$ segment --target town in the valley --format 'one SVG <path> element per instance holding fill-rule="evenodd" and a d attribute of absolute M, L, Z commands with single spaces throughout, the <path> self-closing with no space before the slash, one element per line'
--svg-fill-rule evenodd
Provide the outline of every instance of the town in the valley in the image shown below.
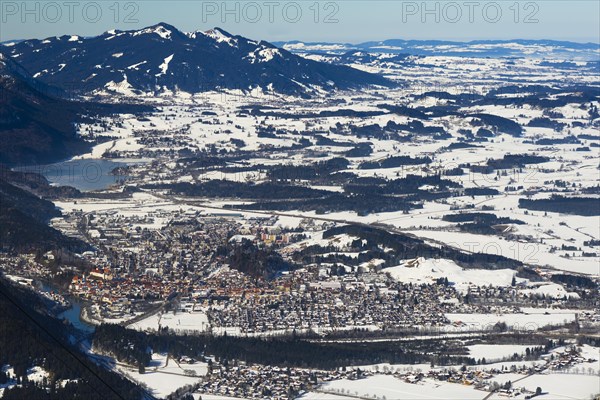
<path fill-rule="evenodd" d="M 0 309 L 4 313 L 30 309 L 27 325 L 48 327 L 38 342 L 51 339 L 80 355 L 82 365 L 133 398 L 181 400 L 286 399 L 318 400 L 427 398 L 466 399 L 599 399 L 600 393 L 600 307 L 599 108 L 597 49 L 550 47 L 543 43 L 514 44 L 508 57 L 499 43 L 465 44 L 460 55 L 452 45 L 430 44 L 405 55 L 390 45 L 331 45 L 290 42 L 273 46 L 218 30 L 184 33 L 165 23 L 134 31 L 108 31 L 94 38 L 69 36 L 1 44 L 0 62 L 3 70 L 20 61 L 41 82 L 64 83 L 62 72 L 74 59 L 60 48 L 73 48 L 91 66 L 82 117 L 73 123 L 78 138 L 71 155 L 47 162 L 9 162 L 13 150 L 1 151 L 0 192 L 7 204 L 0 258 L 1 291 L 26 300 Z M 86 380 L 34 352 L 35 341 L 0 359 L 0 397 L 76 393 Z M 196 61 L 183 50 L 208 46 L 235 69 L 239 58 L 248 65 L 242 78 L 262 81 L 268 69 L 295 59 L 272 83 L 248 89 L 239 82 L 212 84 L 196 94 L 191 89 L 189 65 Z M 89 54 L 96 49 L 103 50 L 123 80 Z M 159 49 L 125 54 L 125 40 Z M 156 92 L 143 83 L 146 67 L 163 87 Z M 40 69 L 35 53 L 61 64 Z M 157 43 L 168 42 L 175 55 L 163 55 Z M 336 81 L 337 77 L 368 82 L 363 86 Z M 45 89 L 37 100 L 39 104 L 54 93 Z M 34 160 L 33 150 L 19 156 Z"/>

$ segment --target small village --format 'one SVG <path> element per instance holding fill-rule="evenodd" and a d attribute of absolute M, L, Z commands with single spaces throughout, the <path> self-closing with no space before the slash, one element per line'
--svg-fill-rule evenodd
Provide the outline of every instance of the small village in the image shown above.
<path fill-rule="evenodd" d="M 503 374 L 517 375 L 522 379 L 535 374 L 555 373 L 571 369 L 582 363 L 596 362 L 597 360 L 584 357 L 576 346 L 568 346 L 545 356 L 536 366 L 516 365 L 489 368 L 485 366 L 439 367 L 432 367 L 427 370 L 414 369 L 405 365 L 397 367 L 391 366 L 378 367 L 374 369 L 344 368 L 334 371 L 307 370 L 295 368 L 286 368 L 239 363 L 225 366 L 212 363 L 207 376 L 193 389 L 200 393 L 245 398 L 263 398 L 284 399 L 297 398 L 308 391 L 325 395 L 343 395 L 358 398 L 372 398 L 357 391 L 328 389 L 326 383 L 340 379 L 355 380 L 366 379 L 375 375 L 390 375 L 406 383 L 418 385 L 426 381 L 445 382 L 468 386 L 481 391 L 495 393 L 508 398 L 524 395 L 528 399 L 540 394 L 525 388 L 518 383 L 503 379 Z"/>

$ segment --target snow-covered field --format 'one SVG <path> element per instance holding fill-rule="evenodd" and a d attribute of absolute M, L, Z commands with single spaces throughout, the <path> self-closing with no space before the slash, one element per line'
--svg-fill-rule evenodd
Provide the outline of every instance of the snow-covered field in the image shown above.
<path fill-rule="evenodd" d="M 343 379 L 327 383 L 321 386 L 318 391 L 313 391 L 301 396 L 301 399 L 318 400 L 323 399 L 330 400 L 354 398 L 404 399 L 438 399 L 442 400 L 469 399 L 477 400 L 490 399 L 505 399 L 506 395 L 478 390 L 470 386 L 461 384 L 436 381 L 428 379 L 415 384 L 405 382 L 390 375 L 376 375 L 355 381 Z M 591 375 L 559 374 L 538 374 L 530 376 L 515 374 L 502 374 L 490 380 L 494 381 L 499 378 L 498 382 L 512 381 L 515 388 L 524 388 L 531 392 L 535 392 L 537 387 L 541 387 L 543 395 L 539 398 L 555 400 L 564 399 L 589 399 L 600 392 L 600 377 Z M 524 399 L 526 395 L 522 394 L 511 398 Z"/>
<path fill-rule="evenodd" d="M 395 279 L 402 282 L 407 282 L 419 284 L 429 284 L 440 278 L 446 278 L 461 292 L 466 293 L 470 285 L 485 286 L 510 286 L 513 278 L 517 273 L 511 269 L 491 270 L 471 269 L 465 270 L 452 261 L 443 259 L 429 259 L 419 258 L 400 266 L 384 269 L 383 272 L 387 272 Z"/>
<path fill-rule="evenodd" d="M 575 312 L 565 313 L 555 312 L 557 313 L 539 314 L 534 315 L 522 313 L 523 314 L 446 314 L 446 317 L 454 324 L 446 328 L 449 330 L 492 330 L 497 323 L 506 323 L 507 327 L 517 330 L 528 331 L 535 331 L 542 327 L 550 325 L 559 325 L 570 322 L 575 321 Z"/>
<path fill-rule="evenodd" d="M 416 384 L 407 383 L 392 376 L 386 375 L 375 375 L 365 379 L 352 381 L 344 379 L 327 383 L 322 386 L 321 390 L 328 393 L 344 395 L 374 398 L 373 397 L 391 399 L 464 399 L 481 400 L 486 396 L 486 392 L 475 390 L 471 387 L 458 384 L 429 380 Z M 312 394 L 310 398 L 315 400 L 319 398 Z"/>
<path fill-rule="evenodd" d="M 194 331 L 195 332 L 204 332 L 208 330 L 208 317 L 202 310 L 192 312 L 180 311 L 176 313 L 171 312 L 159 314 L 156 314 L 133 324 L 130 327 L 141 330 L 152 330 L 157 331 L 159 327 L 167 327 L 171 330 L 182 333 Z"/>
<path fill-rule="evenodd" d="M 485 358 L 487 362 L 499 360 L 513 356 L 515 354 L 521 355 L 525 354 L 527 348 L 532 346 L 520 345 L 512 345 L 490 344 L 480 344 L 468 346 L 470 356 L 477 360 Z"/>
<path fill-rule="evenodd" d="M 531 391 L 535 392 L 536 388 L 540 387 L 545 394 L 540 398 L 545 399 L 589 399 L 600 393 L 600 377 L 592 375 L 558 374 L 537 374 L 525 378 L 513 385 L 520 387 L 524 387 Z M 491 398 L 498 399 L 503 397 L 497 396 Z"/>
<path fill-rule="evenodd" d="M 131 368 L 117 364 L 116 370 L 133 380 L 146 386 L 153 395 L 162 399 L 180 387 L 200 381 L 202 376 L 206 375 L 207 371 L 207 364 L 199 362 L 191 364 L 178 363 L 174 360 L 160 354 L 153 354 L 151 363 L 146 369 L 144 373 L 140 374 L 137 368 Z"/>

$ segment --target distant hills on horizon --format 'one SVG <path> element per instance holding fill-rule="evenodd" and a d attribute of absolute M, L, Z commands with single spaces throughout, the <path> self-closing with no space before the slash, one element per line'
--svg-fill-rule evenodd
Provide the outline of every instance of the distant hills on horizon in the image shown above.
<path fill-rule="evenodd" d="M 489 44 L 518 43 L 528 45 L 542 44 L 562 46 L 578 46 L 582 46 L 600 49 L 600 38 L 598 42 L 588 41 L 579 41 L 559 39 L 530 39 L 519 37 L 508 39 L 475 39 L 467 40 L 425 39 L 414 39 L 395 37 L 379 40 L 370 40 L 354 42 L 329 40 L 317 41 L 297 39 L 281 40 L 275 40 L 261 39 L 267 41 L 277 46 L 285 44 L 303 43 L 308 45 L 311 44 L 340 44 L 348 46 L 367 46 L 376 44 L 396 41 L 410 43 L 435 44 L 439 45 L 450 44 L 461 44 L 465 45 L 478 44 Z M 52 36 L 24 38 L 0 41 L 0 45 L 4 45 L 14 43 L 31 40 L 40 40 L 49 39 L 56 36 Z M 76 35 L 86 39 L 102 35 Z M 163 25 L 175 26 L 164 22 L 160 22 L 152 26 L 163 24 Z M 122 30 L 113 29 L 103 32 L 119 31 L 123 32 Z M 215 26 L 212 30 L 217 29 L 222 31 L 226 30 Z M 203 32 L 200 30 L 196 30 L 188 33 L 199 32 Z M 187 32 L 179 30 L 183 33 L 187 33 Z"/>
<path fill-rule="evenodd" d="M 416 40 L 390 39 L 381 41 L 369 41 L 356 44 L 348 43 L 322 42 L 303 42 L 299 40 L 274 42 L 275 45 L 296 53 L 311 53 L 342 54 L 353 51 L 362 51 L 380 53 L 405 54 L 421 56 L 438 55 L 470 57 L 527 57 L 573 59 L 578 59 L 590 61 L 600 61 L 600 43 L 589 42 L 585 43 L 566 41 L 539 39 L 485 40 L 460 41 L 438 40 Z"/>

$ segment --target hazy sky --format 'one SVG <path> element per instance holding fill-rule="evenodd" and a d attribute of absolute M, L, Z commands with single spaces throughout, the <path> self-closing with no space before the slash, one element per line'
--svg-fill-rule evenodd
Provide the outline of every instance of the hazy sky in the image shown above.
<path fill-rule="evenodd" d="M 62 34 L 96 35 L 113 28 L 125 30 L 136 29 L 163 21 L 171 24 L 184 31 L 205 30 L 217 26 L 234 33 L 257 39 L 276 41 L 284 40 L 358 42 L 396 38 L 407 39 L 434 39 L 451 40 L 539 38 L 600 43 L 600 1 L 562 0 L 528 1 L 503 0 L 489 1 L 354 1 L 350 0 L 336 1 L 200 1 L 194 0 L 180 1 L 156 0 L 134 1 L 73 1 L 69 0 L 49 1 L 0 1 L 0 41 L 31 38 L 43 38 Z"/>

